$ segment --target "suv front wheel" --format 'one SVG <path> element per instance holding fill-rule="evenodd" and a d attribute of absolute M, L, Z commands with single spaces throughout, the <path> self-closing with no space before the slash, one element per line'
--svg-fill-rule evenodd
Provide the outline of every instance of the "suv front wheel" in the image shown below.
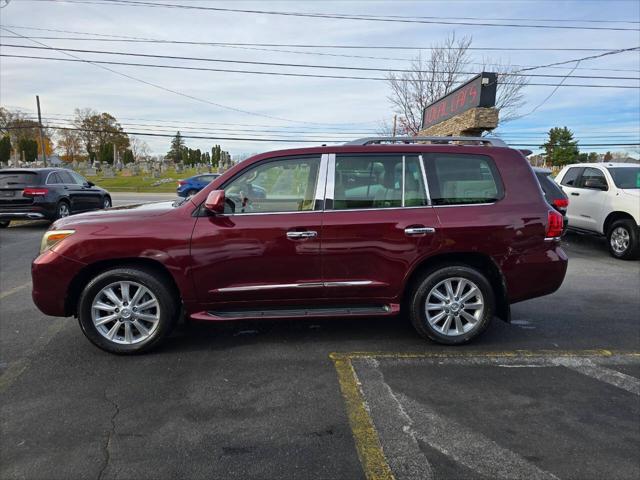
<path fill-rule="evenodd" d="M 615 221 L 611 226 L 607 235 L 609 250 L 612 256 L 616 258 L 628 260 L 636 257 L 640 248 L 638 236 L 638 229 L 633 220 L 626 219 Z"/>
<path fill-rule="evenodd" d="M 466 343 L 486 329 L 494 314 L 495 304 L 493 289 L 484 275 L 476 269 L 467 266 L 458 265 L 441 268 L 428 273 L 419 280 L 412 295 L 410 309 L 410 317 L 413 325 L 420 335 L 442 344 L 452 345 Z"/>
<path fill-rule="evenodd" d="M 155 346 L 166 337 L 174 325 L 178 313 L 173 293 L 150 271 L 132 267 L 112 269 L 101 273 L 88 283 L 81 296 L 78 308 L 78 319 L 83 332 L 90 341 L 100 348 L 109 352 L 119 354 L 131 354 L 143 352 Z"/>

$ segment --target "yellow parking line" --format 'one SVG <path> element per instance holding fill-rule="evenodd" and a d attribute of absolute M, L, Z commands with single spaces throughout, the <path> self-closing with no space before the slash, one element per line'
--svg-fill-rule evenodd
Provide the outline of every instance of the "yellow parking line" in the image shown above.
<path fill-rule="evenodd" d="M 547 350 L 533 351 L 529 350 L 491 351 L 424 352 L 406 353 L 382 352 L 356 352 L 340 353 L 334 352 L 329 355 L 336 369 L 339 383 L 344 400 L 358 455 L 367 480 L 394 480 L 394 476 L 385 457 L 378 433 L 369 414 L 359 382 L 351 360 L 369 358 L 382 359 L 443 358 L 515 358 L 538 357 L 600 357 L 604 358 L 617 356 L 640 357 L 640 352 L 634 351 L 614 351 L 602 349 L 595 350 Z"/>
<path fill-rule="evenodd" d="M 337 353 L 331 353 L 330 358 L 335 361 L 337 359 L 348 359 L 369 358 L 382 359 L 441 358 L 465 358 L 469 357 L 482 358 L 487 358 L 542 357 L 611 357 L 616 355 L 635 356 L 640 356 L 640 352 L 628 351 L 615 351 L 603 349 L 594 349 L 592 350 L 540 350 L 536 351 L 526 350 L 496 351 L 470 351 L 466 350 L 462 351 L 434 352 L 408 352 L 404 353 L 388 352 L 369 352 L 363 351 L 359 352 Z"/>
<path fill-rule="evenodd" d="M 28 282 L 22 285 L 15 287 L 4 292 L 0 292 L 0 299 L 4 299 L 6 297 L 24 289 L 31 287 L 31 281 Z"/>
<path fill-rule="evenodd" d="M 329 355 L 334 363 L 337 373 L 340 386 L 346 405 L 347 412 L 358 455 L 365 474 L 368 480 L 394 480 L 394 477 L 384 455 L 377 432 L 365 406 L 364 398 L 358 384 L 357 378 L 350 359 L 344 355 L 336 354 Z"/>

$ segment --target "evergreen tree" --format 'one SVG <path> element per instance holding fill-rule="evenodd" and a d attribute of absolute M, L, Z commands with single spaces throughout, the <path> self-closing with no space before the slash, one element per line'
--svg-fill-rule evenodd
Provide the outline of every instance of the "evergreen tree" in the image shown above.
<path fill-rule="evenodd" d="M 179 162 L 179 161 L 184 159 L 183 153 L 186 149 L 184 140 L 179 130 L 174 137 L 171 142 L 171 147 L 169 151 L 166 156 L 175 162 Z"/>
<path fill-rule="evenodd" d="M 4 136 L 0 141 L 0 162 L 8 162 L 11 156 L 11 142 L 9 136 Z"/>
<path fill-rule="evenodd" d="M 613 157 L 612 153 L 609 151 L 608 150 L 604 156 L 604 160 L 605 162 L 609 162 L 612 161 Z"/>
<path fill-rule="evenodd" d="M 589 163 L 590 162 L 598 162 L 599 160 L 599 156 L 597 152 L 590 152 L 588 156 Z"/>
<path fill-rule="evenodd" d="M 105 143 L 100 146 L 97 156 L 97 160 L 103 163 L 109 164 L 113 164 L 114 150 L 113 144 L 109 143 Z"/>
<path fill-rule="evenodd" d="M 32 162 L 36 160 L 38 156 L 38 144 L 35 140 L 24 138 L 19 140 L 18 146 L 18 150 L 24 153 L 24 159 L 28 162 Z"/>
<path fill-rule="evenodd" d="M 132 163 L 135 161 L 134 156 L 132 150 L 128 149 L 126 149 L 123 155 L 123 163 L 125 164 Z"/>
<path fill-rule="evenodd" d="M 562 166 L 567 164 L 574 163 L 578 160 L 579 151 L 578 146 L 578 142 L 574 140 L 572 132 L 566 127 L 556 127 L 551 129 L 548 133 L 549 137 L 546 143 L 541 146 L 545 151 L 547 162 L 554 166 Z"/>

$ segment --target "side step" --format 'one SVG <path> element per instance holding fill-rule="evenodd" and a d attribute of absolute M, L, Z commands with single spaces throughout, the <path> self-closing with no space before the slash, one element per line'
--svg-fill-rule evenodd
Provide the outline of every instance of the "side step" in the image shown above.
<path fill-rule="evenodd" d="M 220 320 L 243 319 L 278 318 L 321 317 L 348 316 L 379 316 L 392 315 L 399 312 L 399 305 L 393 304 L 389 305 L 340 306 L 330 307 L 307 307 L 256 309 L 223 309 L 201 312 L 205 314 L 194 314 L 191 318 L 202 320 Z"/>

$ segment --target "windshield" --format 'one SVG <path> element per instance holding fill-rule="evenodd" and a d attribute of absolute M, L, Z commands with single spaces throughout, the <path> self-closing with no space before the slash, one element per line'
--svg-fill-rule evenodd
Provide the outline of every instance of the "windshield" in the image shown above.
<path fill-rule="evenodd" d="M 612 167 L 608 169 L 617 187 L 623 189 L 640 189 L 640 166 L 636 167 Z"/>
<path fill-rule="evenodd" d="M 21 186 L 30 185 L 37 183 L 38 175 L 34 172 L 12 171 L 0 172 L 0 187 L 17 187 Z"/>

